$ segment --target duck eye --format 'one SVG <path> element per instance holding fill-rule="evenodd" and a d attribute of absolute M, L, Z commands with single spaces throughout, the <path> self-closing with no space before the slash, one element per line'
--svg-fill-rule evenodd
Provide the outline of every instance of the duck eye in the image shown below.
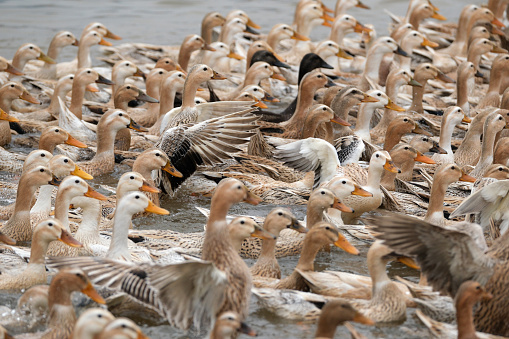
<path fill-rule="evenodd" d="M 169 61 L 167 60 L 164 62 L 167 64 L 169 64 Z"/>
<path fill-rule="evenodd" d="M 130 176 L 130 179 L 133 180 L 136 178 L 134 176 Z"/>
<path fill-rule="evenodd" d="M 13 88 L 16 86 L 13 84 L 11 84 L 10 87 Z"/>
<path fill-rule="evenodd" d="M 343 179 L 342 184 L 346 184 L 346 180 L 344 180 Z"/>
<path fill-rule="evenodd" d="M 378 154 L 376 154 L 376 156 L 378 159 L 380 155 Z"/>
<path fill-rule="evenodd" d="M 124 115 L 121 113 L 119 113 L 119 117 L 122 117 Z"/>
<path fill-rule="evenodd" d="M 98 318 L 102 318 L 102 314 L 98 314 L 98 316 L 97 314 Z"/>
<path fill-rule="evenodd" d="M 498 120 L 502 120 L 502 116 L 501 118 L 500 116 Z"/>
<path fill-rule="evenodd" d="M 349 17 L 347 17 L 344 19 L 348 21 L 349 19 Z"/>
<path fill-rule="evenodd" d="M 427 66 L 426 65 L 426 69 L 429 69 L 431 67 Z"/>
<path fill-rule="evenodd" d="M 451 169 L 454 170 L 455 170 L 455 166 L 451 166 Z"/>
<path fill-rule="evenodd" d="M 33 49 L 33 46 L 30 46 L 29 49 Z"/>
<path fill-rule="evenodd" d="M 41 168 L 40 170 L 41 174 L 43 172 L 45 172 L 45 170 Z"/>
<path fill-rule="evenodd" d="M 159 153 L 155 153 L 155 156 L 159 157 L 162 155 Z"/>
<path fill-rule="evenodd" d="M 69 78 L 72 80 L 75 78 L 72 76 Z"/>
<path fill-rule="evenodd" d="M 328 226 L 325 227 L 326 230 L 330 230 L 330 227 Z"/>
<path fill-rule="evenodd" d="M 407 122 L 408 122 L 408 119 L 405 119 L 402 121 Z"/>
<path fill-rule="evenodd" d="M 70 37 L 70 34 L 67 34 L 67 37 Z"/>
<path fill-rule="evenodd" d="M 125 87 L 128 89 L 131 89 L 131 87 L 129 86 Z"/>
<path fill-rule="evenodd" d="M 258 88 L 254 88 L 253 91 L 258 91 Z M 509 114 L 509 113 L 508 112 L 508 114 Z"/>
<path fill-rule="evenodd" d="M 41 157 L 45 157 L 45 154 L 43 153 L 42 152 Z"/>
<path fill-rule="evenodd" d="M 425 142 L 428 142 L 428 139 L 426 138 L 421 139 Z"/>
<path fill-rule="evenodd" d="M 204 66 L 203 71 L 207 71 L 208 69 L 209 68 L 205 67 Z"/>
<path fill-rule="evenodd" d="M 81 182 L 79 180 L 75 180 L 75 183 L 78 184 Z"/>
<path fill-rule="evenodd" d="M 322 78 L 322 76 L 321 75 L 317 75 L 317 78 Z"/>
<path fill-rule="evenodd" d="M 417 36 L 416 32 L 415 34 L 414 32 L 413 36 Z"/>
<path fill-rule="evenodd" d="M 476 290 L 480 290 L 480 286 L 476 286 Z"/>
<path fill-rule="evenodd" d="M 92 72 L 89 70 L 88 69 L 87 74 L 90 74 Z"/>
<path fill-rule="evenodd" d="M 282 212 L 278 212 L 278 215 L 281 216 L 284 214 Z"/>
<path fill-rule="evenodd" d="M 158 75 L 159 74 L 162 75 L 163 73 L 163 71 L 159 71 Z"/>
<path fill-rule="evenodd" d="M 378 93 L 377 96 L 381 96 L 381 93 Z"/>
<path fill-rule="evenodd" d="M 238 187 L 237 185 L 237 189 L 239 189 L 239 190 L 243 188 L 239 185 Z"/>
<path fill-rule="evenodd" d="M 54 224 L 50 222 L 49 224 L 48 222 L 48 226 L 52 227 L 53 225 Z"/>
<path fill-rule="evenodd" d="M 501 167 L 499 167 L 498 170 L 501 171 L 504 169 Z"/>
<path fill-rule="evenodd" d="M 410 149 L 408 147 L 404 147 L 405 151 L 406 150 Z"/>
<path fill-rule="evenodd" d="M 141 197 L 138 195 L 136 195 L 135 198 L 138 199 Z"/>
<path fill-rule="evenodd" d="M 120 326 L 123 328 L 127 328 L 127 325 L 123 324 Z"/>
<path fill-rule="evenodd" d="M 330 43 L 327 45 L 330 47 L 332 47 L 332 44 Z"/>
<path fill-rule="evenodd" d="M 64 163 L 68 163 L 70 161 L 68 159 L 64 159 Z"/>
<path fill-rule="evenodd" d="M 241 219 L 240 224 L 244 225 L 242 224 L 245 224 L 245 222 L 246 221 L 242 220 Z"/>
<path fill-rule="evenodd" d="M 182 74 L 178 74 L 178 77 L 182 77 Z"/>

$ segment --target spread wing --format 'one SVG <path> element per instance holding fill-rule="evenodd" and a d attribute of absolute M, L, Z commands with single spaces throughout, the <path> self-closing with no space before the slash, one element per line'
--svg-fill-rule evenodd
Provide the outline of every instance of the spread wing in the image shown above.
<path fill-rule="evenodd" d="M 213 165 L 224 162 L 223 160 L 232 158 L 231 154 L 241 151 L 240 147 L 248 142 L 250 137 L 255 133 L 257 127 L 254 123 L 258 118 L 252 115 L 242 116 L 245 114 L 241 112 L 225 116 L 225 117 L 212 119 L 196 124 L 182 125 L 166 130 L 156 145 L 167 154 L 174 167 L 182 173 L 183 177 L 177 178 L 163 171 L 162 180 L 163 186 L 168 193 L 172 192 L 177 188 L 196 171 L 197 167 L 201 165 Z"/>
<path fill-rule="evenodd" d="M 227 282 L 225 273 L 216 268 L 211 262 L 203 261 L 191 261 L 170 265 L 136 264 L 95 257 L 52 257 L 47 259 L 47 266 L 53 268 L 78 267 L 83 270 L 94 284 L 118 290 L 128 294 L 143 303 L 155 309 L 168 320 L 171 325 L 187 331 L 192 324 L 199 330 L 201 326 L 212 324 L 224 300 L 224 292 Z"/>
<path fill-rule="evenodd" d="M 458 231 L 449 230 L 426 222 L 419 219 L 402 215 L 392 214 L 391 215 L 369 219 L 369 223 L 377 234 L 375 236 L 380 239 L 384 240 L 385 244 L 404 255 L 415 257 L 428 281 L 433 288 L 442 292 L 446 292 L 454 297 L 462 282 L 469 280 L 475 280 L 483 284 L 487 282 L 493 273 L 493 267 L 497 261 L 483 253 L 468 234 Z"/>

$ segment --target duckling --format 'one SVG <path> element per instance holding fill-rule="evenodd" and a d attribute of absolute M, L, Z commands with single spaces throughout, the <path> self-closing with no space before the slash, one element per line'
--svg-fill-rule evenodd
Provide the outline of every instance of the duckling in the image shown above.
<path fill-rule="evenodd" d="M 41 284 L 45 284 L 47 280 L 47 274 L 45 266 L 45 257 L 49 244 L 53 241 L 58 240 L 70 246 L 74 246 L 78 247 L 82 245 L 73 238 L 65 229 L 59 221 L 54 219 L 47 219 L 38 224 L 34 229 L 32 243 L 32 247 L 30 255 L 30 260 L 26 267 L 23 271 L 19 271 L 14 275 L 2 274 L 3 278 L 0 282 L 0 290 L 7 290 L 26 289 L 34 285 Z"/>

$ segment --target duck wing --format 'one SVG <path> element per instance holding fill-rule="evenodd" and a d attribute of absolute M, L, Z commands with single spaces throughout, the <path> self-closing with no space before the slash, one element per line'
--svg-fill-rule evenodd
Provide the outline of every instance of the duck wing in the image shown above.
<path fill-rule="evenodd" d="M 415 257 L 423 272 L 426 276 L 430 285 L 437 290 L 448 293 L 454 297 L 461 283 L 467 280 L 474 280 L 484 284 L 489 280 L 493 273 L 496 260 L 485 254 L 468 234 L 457 230 L 450 230 L 431 224 L 419 219 L 407 216 L 395 214 L 369 219 L 369 223 L 377 234 L 375 236 L 397 252 L 408 256 Z"/>
<path fill-rule="evenodd" d="M 48 267 L 59 269 L 69 267 L 80 267 L 94 284 L 117 290 L 126 293 L 157 311 L 168 320 L 171 325 L 184 330 L 189 329 L 193 325 L 199 330 L 203 325 L 212 323 L 223 302 L 225 289 L 227 284 L 226 273 L 216 268 L 212 262 L 198 260 L 188 261 L 171 265 L 143 264 L 137 264 L 96 257 L 52 257 L 47 259 Z"/>

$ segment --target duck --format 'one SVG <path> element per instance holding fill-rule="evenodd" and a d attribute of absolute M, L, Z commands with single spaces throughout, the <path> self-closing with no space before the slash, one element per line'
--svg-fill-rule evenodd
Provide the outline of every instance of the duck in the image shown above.
<path fill-rule="evenodd" d="M 509 158 L 509 154 L 507 152 L 507 148 L 509 140 L 509 138 L 505 137 L 503 137 L 498 140 L 495 146 L 493 163 L 496 164 L 500 164 L 505 165 L 507 166 Z"/>
<path fill-rule="evenodd" d="M 114 143 L 116 134 L 123 128 L 130 128 L 139 131 L 144 131 L 144 129 L 135 122 L 124 110 L 114 109 L 105 113 L 101 118 L 97 126 L 97 151 L 94 157 L 90 161 L 82 162 L 78 164 L 82 169 L 93 176 L 95 176 L 110 173 L 114 170 L 115 161 L 114 152 Z"/>
<path fill-rule="evenodd" d="M 138 325 L 128 318 L 121 317 L 112 321 L 98 334 L 97 339 L 106 339 L 110 338 L 115 339 L 149 339 L 142 331 Z"/>
<path fill-rule="evenodd" d="M 354 308 L 351 304 L 344 300 L 330 300 L 323 306 L 322 311 L 318 320 L 317 328 L 315 334 L 315 338 L 318 339 L 334 338 L 337 326 L 345 324 L 346 321 L 352 321 L 367 325 L 374 325 L 374 321 L 364 315 Z"/>
<path fill-rule="evenodd" d="M 414 79 L 423 86 L 421 87 L 412 87 L 412 104 L 409 110 L 414 111 L 418 113 L 424 113 L 423 100 L 424 90 L 428 80 L 433 79 L 439 79 L 445 82 L 450 83 L 454 81 L 448 77 L 434 65 L 429 63 L 420 63 L 416 68 L 414 72 Z"/>
<path fill-rule="evenodd" d="M 340 48 L 345 48 L 344 39 L 347 34 L 355 32 L 356 33 L 370 32 L 372 30 L 359 23 L 353 16 L 346 14 L 336 16 L 332 25 L 330 34 L 329 39 L 337 44 Z"/>
<path fill-rule="evenodd" d="M 82 119 L 83 115 L 83 110 L 82 108 L 85 92 L 87 88 L 95 92 L 99 90 L 95 87 L 89 86 L 95 83 L 99 83 L 109 85 L 113 85 L 113 82 L 105 78 L 94 70 L 90 68 L 80 68 L 75 74 L 72 89 L 71 103 L 69 109 L 78 119 Z"/>
<path fill-rule="evenodd" d="M 58 31 L 53 37 L 48 48 L 47 57 L 48 57 L 55 61 L 59 58 L 58 57 L 64 48 L 71 45 L 75 46 L 79 46 L 79 42 L 76 38 L 71 32 L 67 31 Z M 43 66 L 36 65 L 40 67 L 31 71 L 25 72 L 29 75 L 39 79 L 50 79 L 57 80 L 57 67 L 55 62 L 51 63 L 43 62 Z"/>
<path fill-rule="evenodd" d="M 429 40 L 422 34 L 416 30 L 410 30 L 401 38 L 400 45 L 402 49 L 408 54 L 408 56 L 394 55 L 394 62 L 399 65 L 399 67 L 407 71 L 407 72 L 411 72 L 411 58 L 409 57 L 413 52 L 415 48 L 420 46 L 423 47 L 428 46 L 431 48 L 435 48 L 439 46 L 438 44 Z"/>
<path fill-rule="evenodd" d="M 473 90 L 475 85 L 475 80 L 474 76 L 478 77 L 482 76 L 482 75 L 472 62 L 466 61 L 458 65 L 457 74 L 456 90 L 457 98 L 457 106 L 461 107 L 465 114 L 470 117 L 471 115 L 470 109 L 469 96 Z"/>
<path fill-rule="evenodd" d="M 295 29 L 301 34 L 306 37 L 310 36 L 312 29 L 318 25 L 322 25 L 328 27 L 332 26 L 329 21 L 333 21 L 333 18 L 326 14 L 323 10 L 320 5 L 314 2 L 304 3 L 296 9 L 294 24 Z"/>
<path fill-rule="evenodd" d="M 479 102 L 475 109 L 485 108 L 490 106 L 494 107 L 498 107 L 500 104 L 500 92 L 502 80 L 505 76 L 505 72 L 506 68 L 509 63 L 509 54 L 500 54 L 494 59 L 492 63 L 492 67 L 490 73 L 490 80 L 488 89 L 486 93 Z"/>
<path fill-rule="evenodd" d="M 116 319 L 108 310 L 100 308 L 89 308 L 81 314 L 77 320 L 73 329 L 71 333 L 70 338 L 89 339 L 93 339 L 97 335 L 111 322 Z"/>
<path fill-rule="evenodd" d="M 212 339 L 231 339 L 236 338 L 238 333 L 243 333 L 250 336 L 257 336 L 256 332 L 252 329 L 245 323 L 240 321 L 238 313 L 233 312 L 224 312 L 218 316 L 214 324 L 214 328 L 213 328 L 209 338 Z"/>
<path fill-rule="evenodd" d="M 509 128 L 509 123 L 507 123 L 503 116 L 495 112 L 487 116 L 485 121 L 483 131 L 483 140 L 481 152 L 479 159 L 475 167 L 470 173 L 473 177 L 479 178 L 482 177 L 487 167 L 493 163 L 493 155 L 495 143 L 496 134 L 501 131 L 505 128 Z"/>
<path fill-rule="evenodd" d="M 0 71 L 3 72 L 7 72 L 14 75 L 23 75 L 23 72 L 14 67 L 8 60 L 3 57 L 0 56 Z"/>
<path fill-rule="evenodd" d="M 457 326 L 443 323 L 433 320 L 425 315 L 420 310 L 416 310 L 416 314 L 429 330 L 431 335 L 436 336 L 440 332 L 440 337 L 455 338 L 466 338 L 470 337 L 489 338 L 502 338 L 502 337 L 491 335 L 484 333 L 476 332 L 473 319 L 473 307 L 481 300 L 489 300 L 493 298 L 492 294 L 488 292 L 476 281 L 469 280 L 462 283 L 459 288 L 457 297 L 455 301 L 456 310 L 456 320 Z"/>
<path fill-rule="evenodd" d="M 52 175 L 49 169 L 42 165 L 37 165 L 25 171 L 21 176 L 19 181 L 15 205 L 13 214 L 9 219 L 0 229 L 3 233 L 17 241 L 22 241 L 26 242 L 32 240 L 32 228 L 30 222 L 30 213 L 31 201 L 37 189 L 41 186 L 50 183 L 55 183 L 52 179 Z"/>
<path fill-rule="evenodd" d="M 309 38 L 301 34 L 296 30 L 289 25 L 283 23 L 279 23 L 272 27 L 267 36 L 267 42 L 270 47 L 275 51 L 281 50 L 280 45 L 282 41 L 288 39 L 292 39 L 302 41 L 309 41 Z"/>
<path fill-rule="evenodd" d="M 184 40 L 180 46 L 178 57 L 178 63 L 185 72 L 188 68 L 191 55 L 194 51 L 202 49 L 203 50 L 215 51 L 215 49 L 209 45 L 205 43 L 204 39 L 200 35 L 192 34 L 185 37 Z"/>
<path fill-rule="evenodd" d="M 87 148 L 88 146 L 80 141 L 72 137 L 72 135 L 64 129 L 60 127 L 56 126 L 50 126 L 43 130 L 39 139 L 38 149 L 45 150 L 53 154 L 57 145 L 64 144 L 72 146 L 79 148 Z"/>
<path fill-rule="evenodd" d="M 366 5 L 359 0 L 337 0 L 336 3 L 334 10 L 334 16 L 336 17 L 339 15 L 344 14 L 351 8 L 355 7 L 365 9 L 370 9 L 370 7 Z"/>
<path fill-rule="evenodd" d="M 475 182 L 476 179 L 464 172 L 461 167 L 453 163 L 441 167 L 435 173 L 430 195 L 429 204 L 424 220 L 433 224 L 442 226 L 446 226 L 446 221 L 443 215 L 443 206 L 445 194 L 448 186 L 452 183 L 456 181 Z"/>
<path fill-rule="evenodd" d="M 132 77 L 144 77 L 145 75 L 135 64 L 130 61 L 126 60 L 119 60 L 113 65 L 111 73 L 111 79 L 114 84 L 112 86 L 112 97 L 113 99 L 119 87 L 125 84 L 127 78 Z"/>
<path fill-rule="evenodd" d="M 421 162 L 427 164 L 435 164 L 434 160 L 424 155 L 408 144 L 403 143 L 395 146 L 389 153 L 394 163 L 401 171 L 401 173 L 396 173 L 384 171 L 382 175 L 381 183 L 384 188 L 390 191 L 395 191 L 395 179 L 397 178 L 401 180 L 408 181 L 412 180 L 415 162 Z"/>
<path fill-rule="evenodd" d="M 427 18 L 431 18 L 442 21 L 448 20 L 443 16 L 435 11 L 435 7 L 426 2 L 416 5 L 410 12 L 407 16 L 408 16 L 408 23 L 412 24 L 413 27 L 417 30 L 419 29 L 420 23 Z"/>
<path fill-rule="evenodd" d="M 431 138 L 427 136 L 423 135 L 415 135 L 410 141 L 410 145 L 415 148 L 418 152 L 425 153 L 430 152 L 435 153 L 446 154 L 447 152 L 438 145 L 438 142 Z"/>
<path fill-rule="evenodd" d="M 81 243 L 77 242 L 58 220 L 52 219 L 46 219 L 37 225 L 34 229 L 29 263 L 23 271 L 13 272 L 18 274 L 8 275 L 10 274 L 2 274 L 3 277 L 0 286 L 0 290 L 15 290 L 26 289 L 34 285 L 46 283 L 48 277 L 45 267 L 45 257 L 49 244 L 53 241 L 58 240 L 70 246 L 82 246 Z"/>
<path fill-rule="evenodd" d="M 219 41 L 211 44 L 210 43 L 210 47 L 214 49 L 214 51 L 209 51 L 205 52 L 201 63 L 208 65 L 219 72 L 224 73 L 231 73 L 231 68 L 230 63 L 231 59 L 238 60 L 242 60 L 245 58 L 231 51 L 229 47 L 225 44 Z"/>
<path fill-rule="evenodd" d="M 451 106 L 446 109 L 442 118 L 439 140 L 439 146 L 445 150 L 448 154 L 434 154 L 432 158 L 436 163 L 441 164 L 447 164 L 454 163 L 454 156 L 451 144 L 454 128 L 463 122 L 466 123 L 470 123 L 471 120 L 460 107 L 456 106 Z"/>
<path fill-rule="evenodd" d="M 192 323 L 199 328 L 215 318 L 217 314 L 227 311 L 236 311 L 243 320 L 246 316 L 251 290 L 251 278 L 249 270 L 246 264 L 234 250 L 229 237 L 225 235 L 227 228 L 226 216 L 229 209 L 233 204 L 243 201 L 256 205 L 262 200 L 249 192 L 247 188 L 238 180 L 230 178 L 221 181 L 212 198 L 211 213 L 207 223 L 207 230 L 203 248 L 202 261 L 195 260 L 173 265 L 158 266 L 143 264 L 139 265 L 111 260 L 85 257 L 73 258 L 51 258 L 46 261 L 50 267 L 57 268 L 72 265 L 83 268 L 87 272 L 94 283 L 101 283 L 109 287 L 111 281 L 100 278 L 92 273 L 90 264 L 97 265 L 106 269 L 118 279 L 129 279 L 129 272 L 134 269 L 138 272 L 144 271 L 149 276 L 156 274 L 177 274 L 171 281 L 180 285 L 179 291 L 173 288 L 161 290 L 155 306 L 173 326 L 187 330 Z M 182 308 L 170 310 L 169 305 L 160 304 L 162 294 L 175 293 L 170 299 L 183 298 L 187 300 L 201 300 L 201 304 L 206 301 L 207 307 L 195 309 L 194 303 L 186 303 L 186 312 L 182 313 Z M 207 287 L 184 294 L 180 289 L 191 286 L 189 278 L 191 275 L 199 279 L 200 285 Z M 160 288 L 151 284 L 147 279 L 137 280 L 136 284 L 143 284 L 152 290 Z M 129 289 L 128 293 L 139 297 L 137 285 L 133 289 Z M 116 288 L 121 288 L 122 284 L 115 284 Z M 187 315 L 177 317 L 177 313 Z M 196 312 L 201 316 L 192 316 Z"/>
<path fill-rule="evenodd" d="M 387 129 L 383 149 L 389 151 L 396 145 L 399 143 L 403 135 L 410 133 L 422 134 L 427 136 L 431 136 L 431 134 L 420 127 L 414 120 L 407 116 L 399 116 L 392 120 Z"/>
<path fill-rule="evenodd" d="M 12 239 L 6 235 L 1 232 L 0 233 L 0 241 L 4 243 L 5 244 L 10 245 L 14 245 L 16 244 L 16 240 Z"/>
<path fill-rule="evenodd" d="M 480 68 L 481 57 L 485 54 L 489 52 L 494 53 L 507 53 L 507 50 L 503 49 L 493 42 L 488 39 L 484 38 L 478 38 L 473 40 L 469 43 L 467 61 L 472 62 L 477 70 L 481 69 Z"/>
<path fill-rule="evenodd" d="M 383 240 L 386 245 L 406 256 L 415 256 L 418 263 L 430 286 L 437 290 L 454 298 L 458 298 L 460 285 L 468 280 L 474 280 L 480 283 L 487 292 L 492 294 L 493 298 L 489 300 L 482 300 L 475 311 L 473 319 L 476 330 L 492 334 L 504 336 L 509 335 L 509 329 L 504 320 L 504 312 L 506 300 L 505 292 L 507 263 L 506 245 L 508 240 L 507 233 L 495 241 L 487 253 L 479 248 L 472 237 L 462 231 L 462 227 L 471 223 L 461 223 L 457 230 L 449 230 L 409 216 L 391 214 L 393 215 L 374 218 L 370 223 L 378 239 Z M 438 264 L 441 268 L 439 272 L 435 270 Z"/>
<path fill-rule="evenodd" d="M 31 60 L 37 59 L 43 61 L 44 63 L 55 64 L 55 61 L 44 53 L 41 50 L 38 46 L 32 43 L 25 43 L 19 47 L 14 56 L 12 62 L 12 66 L 19 71 L 23 72 L 26 64 Z M 11 79 L 15 81 L 14 75 L 15 74 L 11 74 Z"/>
<path fill-rule="evenodd" d="M 205 43 L 209 45 L 213 42 L 212 40 L 213 28 L 218 26 L 222 26 L 225 22 L 226 19 L 218 12 L 211 12 L 206 14 L 202 20 L 201 27 L 201 36 Z"/>
<path fill-rule="evenodd" d="M 354 130 L 354 134 L 360 136 L 364 141 L 371 142 L 370 128 L 370 123 L 371 119 L 377 108 L 385 108 L 393 110 L 399 112 L 405 111 L 405 109 L 399 106 L 392 101 L 384 92 L 377 90 L 369 90 L 366 94 L 378 100 L 379 101 L 366 103 L 361 103 L 359 109 L 357 116 L 357 120 L 356 125 Z"/>

